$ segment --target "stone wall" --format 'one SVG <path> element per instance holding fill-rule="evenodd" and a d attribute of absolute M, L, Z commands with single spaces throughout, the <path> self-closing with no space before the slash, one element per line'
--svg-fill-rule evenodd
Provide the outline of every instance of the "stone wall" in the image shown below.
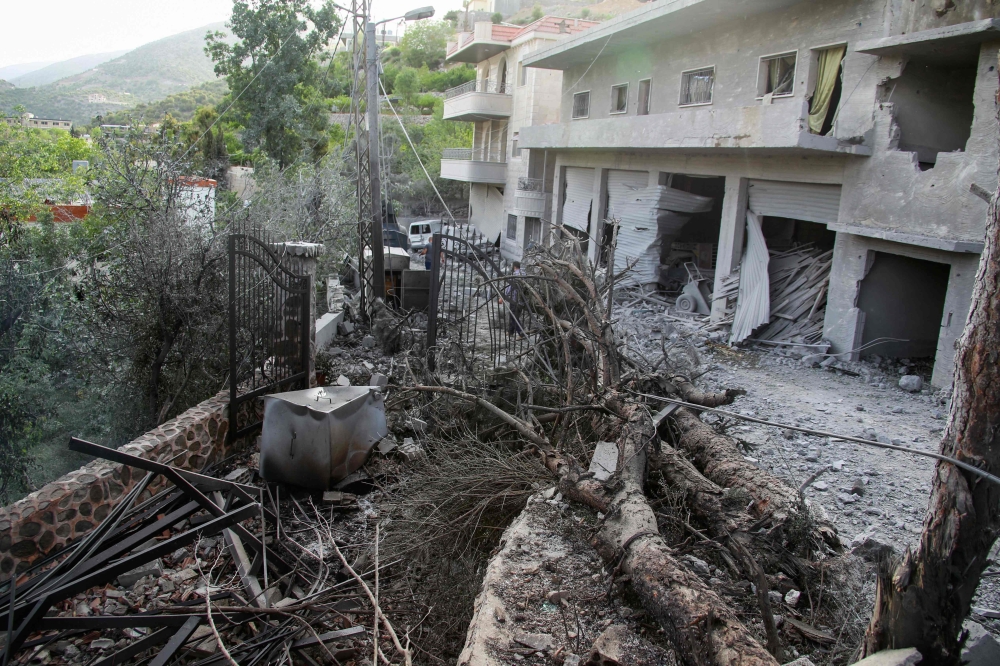
<path fill-rule="evenodd" d="M 67 543 L 86 534 L 107 517 L 116 502 L 144 477 L 144 471 L 98 459 L 48 484 L 17 502 L 0 510 L 0 576 L 6 578 L 13 572 L 19 573 L 41 558 L 64 547 Z M 226 435 L 229 429 L 228 392 L 222 392 L 121 447 L 122 452 L 169 464 L 174 467 L 196 471 L 230 455 Z M 143 501 L 163 488 L 166 482 L 159 476 L 139 498 Z"/>

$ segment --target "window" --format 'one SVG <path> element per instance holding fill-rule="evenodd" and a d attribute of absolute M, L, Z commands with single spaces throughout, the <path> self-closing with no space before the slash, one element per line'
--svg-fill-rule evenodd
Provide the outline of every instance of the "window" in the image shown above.
<path fill-rule="evenodd" d="M 628 83 L 612 86 L 611 91 L 611 108 L 610 113 L 615 114 L 627 113 L 628 93 Z"/>
<path fill-rule="evenodd" d="M 517 216 L 509 214 L 508 216 L 506 236 L 508 240 L 517 240 Z"/>
<path fill-rule="evenodd" d="M 679 105 L 683 106 L 688 105 L 712 104 L 715 72 L 714 66 L 689 71 L 682 73 L 681 91 Z"/>
<path fill-rule="evenodd" d="M 521 155 L 521 150 L 518 145 L 518 137 L 519 133 L 515 132 L 514 137 L 512 141 L 512 146 L 511 153 L 512 157 L 519 158 Z"/>
<path fill-rule="evenodd" d="M 526 85 L 527 81 L 527 69 L 522 62 L 519 66 L 519 74 L 518 85 L 522 86 Z"/>
<path fill-rule="evenodd" d="M 640 80 L 638 86 L 637 115 L 648 115 L 649 111 L 649 98 L 651 82 L 650 79 Z"/>
<path fill-rule="evenodd" d="M 573 97 L 572 118 L 574 119 L 589 118 L 590 91 L 575 93 Z"/>
<path fill-rule="evenodd" d="M 757 96 L 762 97 L 768 94 L 775 96 L 788 96 L 793 94 L 796 65 L 796 52 L 776 55 L 761 57 L 758 74 L 758 87 Z"/>

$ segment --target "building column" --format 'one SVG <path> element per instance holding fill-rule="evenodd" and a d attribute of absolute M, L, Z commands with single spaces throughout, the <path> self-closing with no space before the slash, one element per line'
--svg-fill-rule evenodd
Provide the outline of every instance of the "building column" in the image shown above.
<path fill-rule="evenodd" d="M 315 361 L 316 347 L 315 332 L 316 310 L 316 278 L 318 257 L 323 253 L 325 246 L 321 244 L 304 242 L 284 242 L 272 244 L 274 251 L 279 255 L 283 267 L 297 275 L 309 275 L 312 288 L 307 296 L 309 300 L 309 320 L 304 324 L 308 327 L 310 350 L 309 348 L 307 374 L 309 387 L 315 387 Z M 301 300 L 299 295 L 283 295 L 280 307 L 283 313 L 287 313 L 288 317 L 282 317 L 282 329 L 284 337 L 296 339 L 300 332 L 297 328 L 295 320 Z"/>
<path fill-rule="evenodd" d="M 721 281 L 733 273 L 741 261 L 744 242 L 748 193 L 748 179 L 743 177 L 726 176 L 725 189 L 718 242 L 717 261 L 715 271 L 714 293 L 721 293 Z M 726 298 L 715 298 L 712 303 L 711 321 L 718 321 L 723 318 L 726 307 Z"/>

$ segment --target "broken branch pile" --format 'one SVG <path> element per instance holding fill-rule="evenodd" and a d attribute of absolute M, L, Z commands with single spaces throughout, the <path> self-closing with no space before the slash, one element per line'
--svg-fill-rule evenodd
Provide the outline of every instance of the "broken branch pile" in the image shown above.
<path fill-rule="evenodd" d="M 671 354 L 665 338 L 662 359 L 647 359 L 614 330 L 608 283 L 587 261 L 573 241 L 532 251 L 524 262 L 527 274 L 517 279 L 533 326 L 525 331 L 529 348 L 481 382 L 465 381 L 459 386 L 409 358 L 410 382 L 398 388 L 397 403 L 421 417 L 442 440 L 428 440 L 428 447 L 443 447 L 461 461 L 464 448 L 489 442 L 488 455 L 507 460 L 533 455 L 532 475 L 547 470 L 560 496 L 592 511 L 601 525 L 593 543 L 608 567 L 628 581 L 649 617 L 654 618 L 680 662 L 694 664 L 777 664 L 790 646 L 830 635 L 812 624 L 846 611 L 826 596 L 826 605 L 802 616 L 792 606 L 779 617 L 772 608 L 787 590 L 821 590 L 824 569 L 841 548 L 833 527 L 813 514 L 796 491 L 746 460 L 731 437 L 717 432 L 687 408 L 659 410 L 660 404 L 647 404 L 641 394 L 670 396 L 708 407 L 730 404 L 741 391 L 706 392 L 687 377 L 699 360 Z M 472 516 L 486 516 L 489 504 L 481 494 L 473 502 L 447 502 L 447 478 L 438 477 L 431 486 L 409 483 L 398 497 L 395 522 L 409 544 L 420 540 L 419 525 L 438 526 L 419 544 L 424 553 L 484 552 L 498 541 L 495 514 L 482 523 Z M 792 252 L 776 277 L 776 294 L 815 284 L 825 259 L 807 262 L 808 252 Z M 719 564 L 718 570 L 748 583 L 743 595 L 726 594 L 689 563 L 692 551 Z M 613 476 L 602 482 L 586 464 L 601 440 L 614 441 L 619 455 Z M 496 488 L 496 503 L 523 506 L 527 489 L 506 481 Z M 490 488 L 491 478 L 456 472 L 456 488 Z M 799 306 L 787 298 L 776 300 L 776 311 L 798 313 Z M 414 501 L 413 493 L 434 492 L 434 502 Z M 825 646 L 841 656 L 853 646 Z M 494 533 L 493 540 L 482 537 L 484 524 Z"/>

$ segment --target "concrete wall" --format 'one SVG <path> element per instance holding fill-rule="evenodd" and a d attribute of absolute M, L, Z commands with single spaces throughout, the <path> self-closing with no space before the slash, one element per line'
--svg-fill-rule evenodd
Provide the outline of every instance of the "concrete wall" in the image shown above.
<path fill-rule="evenodd" d="M 773 99 L 773 105 L 793 105 L 797 108 L 812 90 L 813 61 L 810 49 L 837 43 L 849 43 L 882 36 L 884 3 L 871 0 L 838 0 L 821 2 L 804 2 L 788 10 L 747 18 L 734 17 L 734 22 L 677 38 L 650 43 L 637 43 L 615 57 L 605 57 L 567 69 L 564 73 L 561 122 L 571 122 L 572 93 L 591 90 L 590 119 L 611 117 L 611 86 L 629 83 L 629 107 L 626 116 L 635 115 L 639 79 L 651 78 L 649 115 L 678 111 L 682 73 L 686 70 L 715 65 L 716 73 L 712 110 L 759 106 L 757 82 L 760 56 L 797 51 L 797 62 L 793 96 Z M 875 57 L 850 52 L 846 58 L 845 98 Z M 860 136 L 868 128 L 851 123 L 850 136 Z M 848 67 L 855 62 L 863 67 Z"/>
<path fill-rule="evenodd" d="M 886 4 L 887 24 L 887 35 L 908 34 L 917 31 L 942 27 L 1000 16 L 1000 6 L 993 0 L 889 0 Z"/>

